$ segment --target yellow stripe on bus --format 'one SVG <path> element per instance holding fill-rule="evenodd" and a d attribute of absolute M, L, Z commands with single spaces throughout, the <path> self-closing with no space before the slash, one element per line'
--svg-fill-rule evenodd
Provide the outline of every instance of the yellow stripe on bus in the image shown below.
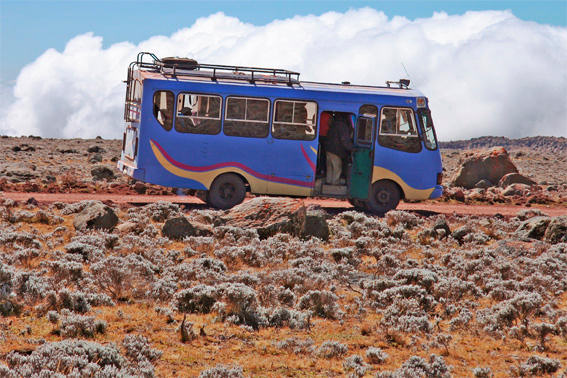
<path fill-rule="evenodd" d="M 312 188 L 301 187 L 280 183 L 269 182 L 265 180 L 259 179 L 236 167 L 225 167 L 205 172 L 193 172 L 177 167 L 169 162 L 153 142 L 150 141 L 151 147 L 157 160 L 161 164 L 164 169 L 177 176 L 193 180 L 199 182 L 208 189 L 216 177 L 223 173 L 237 173 L 244 177 L 250 185 L 251 192 L 255 193 L 270 194 L 278 194 L 300 196 L 310 196 Z"/>
<path fill-rule="evenodd" d="M 372 181 L 373 183 L 379 180 L 386 179 L 392 180 L 398 184 L 401 188 L 403 190 L 405 199 L 412 200 L 423 200 L 428 199 L 431 194 L 435 188 L 425 189 L 418 189 L 414 188 L 409 185 L 399 176 L 393 172 L 385 168 L 378 166 L 373 167 Z"/>

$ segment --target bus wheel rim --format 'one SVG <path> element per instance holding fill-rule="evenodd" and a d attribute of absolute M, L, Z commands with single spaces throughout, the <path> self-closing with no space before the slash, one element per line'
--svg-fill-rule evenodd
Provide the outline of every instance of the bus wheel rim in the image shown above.
<path fill-rule="evenodd" d="M 391 200 L 391 196 L 388 190 L 381 190 L 376 193 L 376 198 L 379 203 L 383 204 L 387 204 Z"/>

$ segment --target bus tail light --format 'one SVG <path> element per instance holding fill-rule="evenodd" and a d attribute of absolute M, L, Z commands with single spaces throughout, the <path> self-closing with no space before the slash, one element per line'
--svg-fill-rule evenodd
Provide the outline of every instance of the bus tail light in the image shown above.
<path fill-rule="evenodd" d="M 437 176 L 437 185 L 442 185 L 442 179 L 443 175 L 442 173 L 438 173 Z"/>

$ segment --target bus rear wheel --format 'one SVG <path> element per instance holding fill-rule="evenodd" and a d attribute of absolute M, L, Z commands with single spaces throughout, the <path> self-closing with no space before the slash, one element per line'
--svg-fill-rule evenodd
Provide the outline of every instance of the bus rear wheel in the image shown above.
<path fill-rule="evenodd" d="M 396 208 L 401 198 L 401 194 L 400 190 L 396 184 L 389 180 L 380 180 L 373 184 L 368 201 L 366 202 L 370 211 L 382 215 L 389 211 Z"/>
<path fill-rule="evenodd" d="M 218 209 L 228 209 L 233 207 L 243 201 L 246 193 L 246 188 L 242 179 L 234 174 L 228 173 L 220 176 L 215 179 L 210 188 L 208 195 L 208 200 L 209 204 Z"/>

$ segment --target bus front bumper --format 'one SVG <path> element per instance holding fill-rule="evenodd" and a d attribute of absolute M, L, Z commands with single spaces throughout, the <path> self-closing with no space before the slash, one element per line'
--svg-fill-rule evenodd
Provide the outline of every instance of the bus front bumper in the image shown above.
<path fill-rule="evenodd" d="M 429 198 L 432 199 L 438 198 L 442 196 L 443 192 L 443 187 L 440 185 L 436 185 L 433 191 L 430 195 Z"/>
<path fill-rule="evenodd" d="M 137 180 L 144 181 L 145 177 L 145 170 L 141 168 L 136 168 L 128 164 L 122 160 L 117 161 L 117 168 L 123 173 Z"/>

